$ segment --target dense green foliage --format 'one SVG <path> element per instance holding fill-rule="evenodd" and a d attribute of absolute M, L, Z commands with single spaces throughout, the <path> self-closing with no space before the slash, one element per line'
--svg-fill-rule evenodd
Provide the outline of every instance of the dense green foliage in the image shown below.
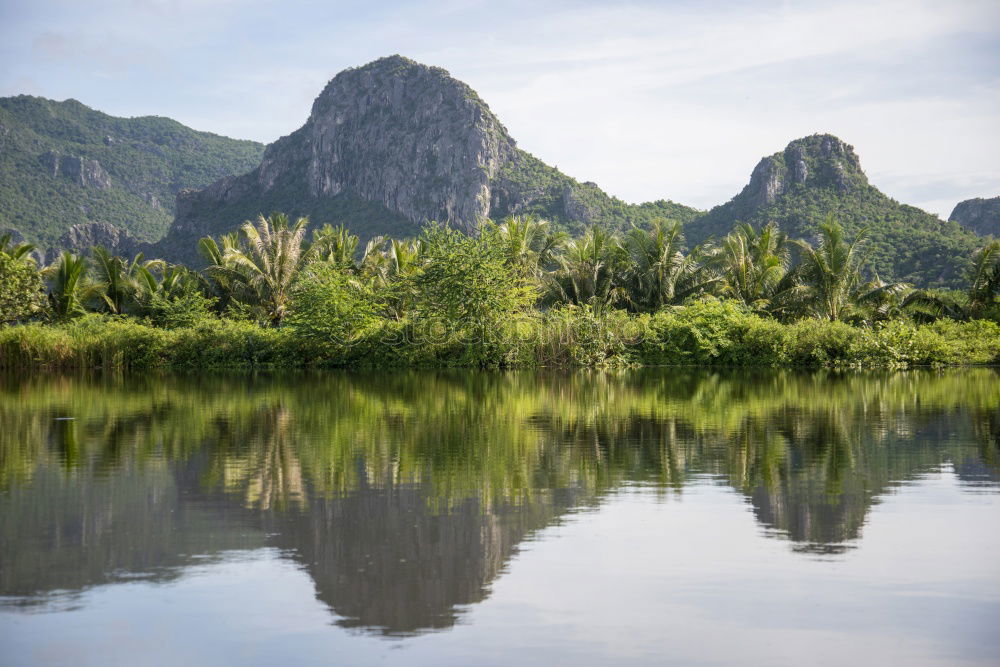
<path fill-rule="evenodd" d="M 592 182 L 581 183 L 519 148 L 515 159 L 503 167 L 498 179 L 498 211 L 516 210 L 520 215 L 535 215 L 552 221 L 556 228 L 578 235 L 591 225 L 604 227 L 608 231 L 624 231 L 633 226 L 645 227 L 656 218 L 667 218 L 689 223 L 700 213 L 695 209 L 667 200 L 662 200 L 640 204 L 630 204 L 608 194 Z"/>
<path fill-rule="evenodd" d="M 818 245 L 798 241 L 801 261 L 791 262 L 791 242 L 770 225 L 758 232 L 746 224 L 723 241 L 684 253 L 680 222 L 659 220 L 620 237 L 595 226 L 577 240 L 551 230 L 549 222 L 532 217 L 485 223 L 475 238 L 444 225 L 430 224 L 415 241 L 373 238 L 364 246 L 344 228 L 322 227 L 307 238 L 308 221 L 276 214 L 244 224 L 239 234 L 204 238 L 198 246 L 209 266 L 201 273 L 138 255 L 129 261 L 96 247 L 90 259 L 67 254 L 36 275 L 48 280 L 48 312 L 23 312 L 12 320 L 50 319 L 58 324 L 33 323 L 5 328 L 0 335 L 0 366 L 104 366 L 117 367 L 230 365 L 333 366 L 586 366 L 664 364 L 748 366 L 892 366 L 999 363 L 1000 327 L 994 319 L 1000 287 L 1000 244 L 990 243 L 975 255 L 970 289 L 959 308 L 940 294 L 863 277 L 863 235 L 850 241 L 833 219 L 823 224 Z M 24 256 L 25 246 L 9 251 Z"/>
<path fill-rule="evenodd" d="M 44 298 L 43 285 L 40 275 L 31 259 L 6 253 L 0 247 L 0 323 L 11 322 L 27 319 L 42 311 Z"/>
<path fill-rule="evenodd" d="M 488 228 L 478 237 L 470 237 L 452 228 L 440 225 L 432 225 L 422 234 L 421 243 L 423 248 L 422 269 L 413 275 L 412 282 L 417 298 L 417 317 L 438 322 L 446 329 L 453 332 L 467 330 L 480 338 L 487 336 L 505 321 L 523 311 L 535 301 L 536 296 L 528 282 L 528 277 L 507 261 L 507 249 L 498 241 L 496 229 Z"/>
<path fill-rule="evenodd" d="M 899 319 L 872 328 L 810 318 L 787 324 L 748 312 L 731 302 L 701 301 L 649 315 L 632 315 L 616 309 L 600 315 L 588 307 L 569 306 L 505 324 L 484 342 L 443 338 L 430 340 L 408 323 L 374 317 L 370 310 L 355 311 L 343 281 L 304 287 L 307 296 L 301 311 L 293 310 L 287 326 L 276 328 L 224 319 L 204 319 L 192 326 L 165 329 L 133 320 L 92 314 L 63 325 L 30 324 L 0 328 L 0 367 L 141 369 L 156 368 L 352 366 L 357 367 L 698 365 L 754 367 L 895 367 L 1000 363 L 1000 327 L 995 322 L 942 320 L 922 325 Z"/>
<path fill-rule="evenodd" d="M 166 232 L 173 216 L 175 195 L 181 188 L 202 187 L 226 175 L 248 171 L 259 163 L 264 147 L 259 143 L 232 139 L 190 129 L 170 119 L 160 117 L 118 118 L 95 111 L 74 100 L 60 102 L 24 95 L 0 99 L 0 228 L 17 228 L 28 240 L 47 246 L 53 244 L 73 224 L 95 221 L 109 222 L 127 230 L 142 240 L 155 241 Z M 51 151 L 60 156 L 96 160 L 111 179 L 108 189 L 81 185 L 63 174 L 54 176 L 45 156 Z"/>

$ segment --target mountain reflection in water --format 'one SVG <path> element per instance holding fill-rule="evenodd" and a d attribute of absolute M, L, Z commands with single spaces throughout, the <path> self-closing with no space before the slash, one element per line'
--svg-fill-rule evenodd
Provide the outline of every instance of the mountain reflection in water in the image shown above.
<path fill-rule="evenodd" d="M 95 377 L 8 378 L 0 388 L 0 602 L 9 609 L 71 608 L 90 587 L 127 580 L 168 581 L 234 550 L 274 547 L 304 568 L 339 625 L 387 635 L 404 635 L 453 626 L 463 607 L 483 600 L 519 545 L 535 532 L 631 484 L 681 497 L 693 479 L 712 479 L 741 493 L 762 526 L 762 537 L 784 539 L 804 557 L 833 557 L 859 543 L 870 507 L 899 485 L 949 464 L 968 491 L 995 489 L 1000 479 L 1000 375 L 991 369 L 883 374 L 714 373 L 655 369 L 617 373 L 421 373 L 121 378 Z"/>

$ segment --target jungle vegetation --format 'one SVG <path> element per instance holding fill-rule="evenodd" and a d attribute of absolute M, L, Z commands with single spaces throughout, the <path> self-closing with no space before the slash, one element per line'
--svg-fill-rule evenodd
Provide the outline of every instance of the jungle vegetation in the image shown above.
<path fill-rule="evenodd" d="M 122 258 L 96 247 L 88 258 L 65 253 L 49 266 L 36 267 L 28 245 L 0 244 L 0 333 L 0 365 L 112 367 L 273 365 L 284 366 L 581 366 L 667 364 L 753 366 L 897 366 L 1000 363 L 1000 242 L 992 241 L 970 256 L 966 292 L 922 290 L 881 279 L 869 266 L 865 229 L 850 237 L 832 216 L 823 221 L 812 241 L 790 240 L 772 223 L 759 228 L 742 224 L 718 243 L 705 243 L 686 251 L 681 222 L 660 219 L 618 235 L 596 225 L 572 239 L 545 220 L 531 216 L 484 222 L 477 236 L 468 236 L 444 224 L 431 223 L 414 239 L 373 238 L 364 245 L 344 227 L 323 226 L 308 234 L 308 220 L 277 213 L 245 222 L 238 233 L 201 239 L 198 249 L 207 265 L 201 272 L 141 256 Z"/>

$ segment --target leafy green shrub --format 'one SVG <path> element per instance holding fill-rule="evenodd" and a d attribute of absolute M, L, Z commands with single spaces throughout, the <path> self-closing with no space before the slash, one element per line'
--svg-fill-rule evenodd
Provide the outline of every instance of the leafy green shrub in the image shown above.
<path fill-rule="evenodd" d="M 633 363 L 630 347 L 644 334 L 645 318 L 633 318 L 623 311 L 615 310 L 596 311 L 590 306 L 566 305 L 546 312 L 539 320 L 535 331 L 530 333 L 535 339 L 535 360 L 541 366 L 619 366 Z"/>
<path fill-rule="evenodd" d="M 944 364 L 1000 364 L 1000 325 L 990 320 L 975 320 L 964 322 L 942 319 L 920 329 L 919 334 L 921 340 L 927 339 L 925 356 L 932 350 L 936 351 L 935 361 Z"/>
<path fill-rule="evenodd" d="M 311 269 L 310 273 L 302 278 L 294 288 L 291 308 L 284 324 L 294 337 L 300 340 L 315 352 L 316 362 L 343 363 L 357 353 L 352 350 L 369 331 L 378 327 L 377 305 L 369 294 L 349 280 L 342 270 L 328 264 L 316 264 Z"/>
<path fill-rule="evenodd" d="M 196 290 L 190 290 L 178 295 L 168 297 L 160 294 L 154 294 L 145 308 L 146 318 L 151 325 L 168 329 L 191 327 L 202 321 L 213 319 L 213 309 L 217 299 L 208 297 Z"/>
<path fill-rule="evenodd" d="M 0 327 L 0 368 L 51 368 L 70 367 L 75 365 L 74 346 L 73 340 L 65 329 L 36 323 L 21 325 Z"/>
<path fill-rule="evenodd" d="M 481 237 L 471 237 L 455 229 L 443 225 L 433 224 L 426 228 L 422 236 L 422 269 L 413 276 L 412 281 L 418 298 L 416 310 L 419 318 L 436 321 L 444 333 L 482 340 L 492 337 L 502 322 L 532 305 L 536 296 L 526 277 L 509 265 L 503 244 L 490 237 L 494 232 L 485 229 Z"/>
<path fill-rule="evenodd" d="M 222 319 L 201 321 L 192 327 L 176 330 L 169 362 L 176 367 L 219 367 L 292 366 L 304 365 L 303 347 L 297 343 L 289 330 L 264 327 L 251 323 Z"/>
<path fill-rule="evenodd" d="M 787 354 L 789 362 L 793 365 L 811 367 L 850 365 L 856 361 L 857 345 L 860 329 L 844 323 L 818 319 L 804 319 L 789 325 L 788 348 Z"/>
<path fill-rule="evenodd" d="M 139 369 L 156 367 L 164 364 L 172 347 L 172 337 L 170 332 L 123 318 L 115 318 L 98 315 L 87 315 L 74 320 L 65 327 L 72 339 L 76 366 L 86 368 L 121 369 Z"/>
<path fill-rule="evenodd" d="M 13 257 L 6 253 L 0 251 L 0 323 L 21 321 L 42 313 L 45 304 L 41 277 L 33 261 L 29 259 Z"/>
<path fill-rule="evenodd" d="M 748 326 L 749 313 L 734 302 L 710 298 L 693 302 L 689 305 L 665 308 L 650 317 L 648 334 L 641 346 L 642 360 L 648 364 L 683 365 L 732 365 L 740 362 L 739 344 L 743 332 Z"/>

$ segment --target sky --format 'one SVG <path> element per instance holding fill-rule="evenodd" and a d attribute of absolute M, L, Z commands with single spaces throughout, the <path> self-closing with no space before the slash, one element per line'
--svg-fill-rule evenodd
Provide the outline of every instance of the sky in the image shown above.
<path fill-rule="evenodd" d="M 479 92 L 522 148 L 581 181 L 595 181 L 610 193 L 631 202 L 666 198 L 703 209 L 726 201 L 742 189 L 759 158 L 782 150 L 790 140 L 818 132 L 831 132 L 855 147 L 870 181 L 892 197 L 946 217 L 960 199 L 1000 196 L 1000 0 L 787 2 L 713 1 L 612 2 L 443 0 L 438 2 L 243 0 L 0 0 L 0 95 L 31 94 L 61 100 L 70 97 L 115 116 L 167 115 L 196 129 L 267 143 L 302 126 L 314 99 L 337 71 L 395 53 L 444 68 Z"/>

